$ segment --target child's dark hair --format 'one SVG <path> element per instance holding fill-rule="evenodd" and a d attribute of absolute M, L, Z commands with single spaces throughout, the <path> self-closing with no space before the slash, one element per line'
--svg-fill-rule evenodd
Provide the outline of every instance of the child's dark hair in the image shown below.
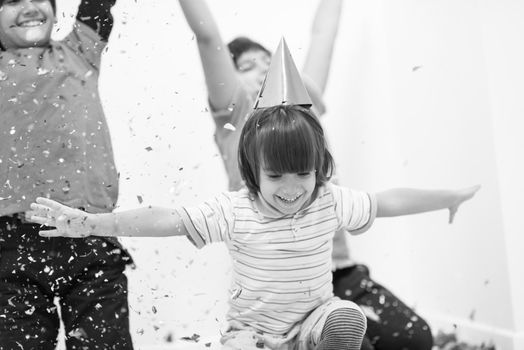
<path fill-rule="evenodd" d="M 242 177 L 251 193 L 256 193 L 260 190 L 259 171 L 261 165 L 267 170 L 278 174 L 308 172 L 314 170 L 316 174 L 316 186 L 322 185 L 331 178 L 334 168 L 334 161 L 327 147 L 323 129 L 318 119 L 309 109 L 296 105 L 279 105 L 254 111 L 247 121 L 241 132 L 239 144 L 238 156 L 239 166 Z"/>
<path fill-rule="evenodd" d="M 235 65 L 238 68 L 237 62 L 240 56 L 244 53 L 248 51 L 256 50 L 260 50 L 265 52 L 271 56 L 271 52 L 264 47 L 264 46 L 259 43 L 252 40 L 246 37 L 238 37 L 228 43 L 228 48 L 229 50 Z"/>

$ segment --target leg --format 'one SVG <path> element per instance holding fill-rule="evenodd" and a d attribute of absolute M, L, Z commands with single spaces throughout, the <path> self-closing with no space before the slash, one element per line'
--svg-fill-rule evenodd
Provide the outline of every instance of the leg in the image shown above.
<path fill-rule="evenodd" d="M 45 242 L 32 239 L 36 236 L 31 229 L 32 225 L 24 225 L 14 217 L 1 217 L 0 222 L 0 350 L 23 349 L 31 349 L 54 350 L 56 345 L 59 326 L 59 320 L 57 311 L 53 302 L 54 298 L 53 292 L 48 288 L 43 271 L 46 267 L 41 262 L 41 257 L 39 253 L 46 250 Z M 35 250 L 35 245 L 42 243 Z"/>
<path fill-rule="evenodd" d="M 124 273 L 125 263 L 120 254 L 113 254 L 105 242 L 90 240 L 75 240 L 75 249 L 77 256 L 88 256 L 87 260 L 74 268 L 77 273 L 70 273 L 72 279 L 71 286 L 61 293 L 61 307 L 66 335 L 67 349 L 96 349 L 133 350 L 129 329 L 127 290 L 127 279 Z"/>
<path fill-rule="evenodd" d="M 333 311 L 329 314 L 324 325 L 320 339 L 320 342 L 316 348 L 316 350 L 359 350 L 361 347 L 362 341 L 366 328 L 366 320 L 362 313 L 358 310 L 350 308 L 341 308 Z"/>
<path fill-rule="evenodd" d="M 334 297 L 315 309 L 303 322 L 297 337 L 297 350 L 327 350 L 331 349 L 344 350 L 359 350 L 366 330 L 366 318 L 360 309 L 355 303 Z"/>
<path fill-rule="evenodd" d="M 59 325 L 59 320 L 56 308 L 53 302 L 53 297 L 42 293 L 36 286 L 27 284 L 23 286 L 20 281 L 12 280 L 7 280 L 3 278 L 0 282 L 0 350 L 21 349 L 45 349 L 54 350 L 56 345 Z"/>
<path fill-rule="evenodd" d="M 368 325 L 366 335 L 375 350 L 430 350 L 433 344 L 433 340 L 430 328 L 424 320 L 387 289 L 370 278 L 368 269 L 363 264 L 349 268 L 335 271 L 333 281 L 335 294 L 343 299 L 350 300 L 361 306 L 367 317 Z M 371 349 L 368 342 L 368 347 L 362 349 Z"/>

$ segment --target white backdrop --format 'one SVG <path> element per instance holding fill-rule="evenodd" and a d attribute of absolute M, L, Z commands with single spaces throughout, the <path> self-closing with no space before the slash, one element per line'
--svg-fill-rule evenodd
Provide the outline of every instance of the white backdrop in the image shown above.
<path fill-rule="evenodd" d="M 461 337 L 479 342 L 493 340 L 503 349 L 523 349 L 524 305 L 518 297 L 524 294 L 522 245 L 524 231 L 518 211 L 523 190 L 522 133 L 522 111 L 523 53 L 520 34 L 524 32 L 524 5 L 518 1 L 445 0 L 345 1 L 326 99 L 328 111 L 324 121 L 337 162 L 341 184 L 371 191 L 401 186 L 434 188 L 459 187 L 482 183 L 481 192 L 458 212 L 455 225 L 448 225 L 446 211 L 406 218 L 380 219 L 369 233 L 349 240 L 354 257 L 370 265 L 374 277 L 397 293 L 438 328 L 450 330 L 455 324 Z M 114 9 L 115 25 L 103 62 L 100 89 L 111 130 L 117 163 L 122 178 L 119 210 L 144 205 L 194 204 L 226 188 L 226 176 L 213 139 L 214 126 L 207 110 L 205 87 L 196 45 L 175 0 L 144 1 L 120 0 Z M 136 349 L 190 348 L 179 338 L 199 334 L 198 348 L 216 347 L 228 296 L 229 259 L 222 245 L 197 251 L 183 238 L 123 240 L 135 258 L 137 269 L 128 271 L 130 285 L 131 327 Z M 317 0 L 258 1 L 236 0 L 209 1 L 226 42 L 238 35 L 247 35 L 274 49 L 284 34 L 297 64 L 301 65 Z M 71 12 L 79 1 L 59 1 L 59 14 Z M 59 15 L 61 28 L 70 25 L 71 17 Z"/>

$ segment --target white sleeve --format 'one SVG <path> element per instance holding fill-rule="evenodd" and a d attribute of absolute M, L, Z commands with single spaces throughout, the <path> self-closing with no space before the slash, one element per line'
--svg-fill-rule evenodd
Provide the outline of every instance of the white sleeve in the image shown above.
<path fill-rule="evenodd" d="M 344 229 L 348 231 L 352 234 L 359 234 L 365 232 L 372 224 L 376 216 L 377 206 L 375 196 L 365 192 L 353 190 L 348 188 L 335 185 L 331 185 L 335 203 L 336 214 L 339 220 L 339 225 L 338 229 Z"/>
<path fill-rule="evenodd" d="M 177 210 L 182 219 L 185 226 L 189 234 L 188 237 L 197 248 L 202 248 L 203 246 L 211 243 L 224 241 L 228 240 L 231 234 L 234 222 L 233 208 L 231 198 L 228 193 L 224 193 L 197 206 L 189 207 L 182 207 Z"/>

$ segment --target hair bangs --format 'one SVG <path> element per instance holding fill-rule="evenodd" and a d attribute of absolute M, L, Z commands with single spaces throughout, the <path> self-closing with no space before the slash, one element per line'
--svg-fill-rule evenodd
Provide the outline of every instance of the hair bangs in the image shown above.
<path fill-rule="evenodd" d="M 319 154 L 319 145 L 315 137 L 314 132 L 308 123 L 305 122 L 303 118 L 298 118 L 292 113 L 282 113 L 260 133 L 259 144 L 260 155 L 264 169 L 278 174 L 308 172 L 317 169 L 318 166 L 322 161 L 315 156 Z"/>

